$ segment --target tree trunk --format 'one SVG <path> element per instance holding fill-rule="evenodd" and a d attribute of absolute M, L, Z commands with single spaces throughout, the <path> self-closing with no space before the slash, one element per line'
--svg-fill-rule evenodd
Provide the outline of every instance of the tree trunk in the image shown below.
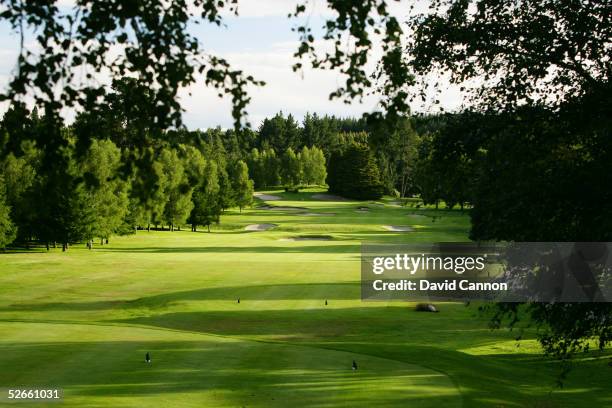
<path fill-rule="evenodd" d="M 147 227 L 147 231 L 150 232 L 150 223 L 148 223 Z"/>
<path fill-rule="evenodd" d="M 439 200 L 436 199 L 435 204 L 435 209 L 438 210 L 439 204 Z"/>
<path fill-rule="evenodd" d="M 100 240 L 100 244 L 103 245 L 104 245 L 104 240 L 102 237 Z"/>
<path fill-rule="evenodd" d="M 53 241 L 53 248 L 57 248 L 57 244 L 56 241 Z"/>
<path fill-rule="evenodd" d="M 64 243 L 62 245 L 62 252 L 65 252 L 67 249 L 67 245 L 68 244 Z"/>
<path fill-rule="evenodd" d="M 48 240 L 46 243 L 46 250 L 49 251 L 50 250 L 50 246 Z"/>
<path fill-rule="evenodd" d="M 208 229 L 209 234 L 210 232 L 210 224 L 207 225 Z"/>

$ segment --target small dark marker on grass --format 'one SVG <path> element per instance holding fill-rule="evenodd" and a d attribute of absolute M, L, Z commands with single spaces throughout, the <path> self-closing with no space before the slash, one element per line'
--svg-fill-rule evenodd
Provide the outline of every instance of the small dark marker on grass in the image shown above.
<path fill-rule="evenodd" d="M 146 363 L 150 363 L 151 361 L 150 355 L 148 351 L 145 356 L 145 361 Z"/>
<path fill-rule="evenodd" d="M 238 297 L 237 302 L 239 305 L 240 303 L 240 297 Z"/>
<path fill-rule="evenodd" d="M 328 305 L 328 301 L 326 299 L 325 301 L 325 305 L 327 306 Z"/>
<path fill-rule="evenodd" d="M 358 367 L 357 364 L 355 360 L 353 360 L 352 365 L 352 370 L 355 371 L 359 368 Z"/>

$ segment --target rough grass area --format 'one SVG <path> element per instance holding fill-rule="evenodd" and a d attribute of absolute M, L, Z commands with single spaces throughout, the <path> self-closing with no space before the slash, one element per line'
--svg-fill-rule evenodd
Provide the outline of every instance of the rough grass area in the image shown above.
<path fill-rule="evenodd" d="M 527 331 L 521 344 L 516 342 L 517 333 L 503 330 L 491 331 L 475 305 L 436 303 L 439 313 L 415 313 L 415 303 L 360 301 L 360 242 L 466 241 L 470 221 L 464 212 L 420 208 L 415 218 L 415 209 L 406 205 L 370 205 L 365 202 L 316 200 L 311 197 L 322 190 L 310 189 L 300 193 L 263 192 L 281 198 L 274 205 L 307 208 L 310 213 L 335 213 L 335 216 L 302 216 L 293 212 L 257 209 L 229 211 L 211 233 L 182 231 L 139 232 L 135 236 L 111 238 L 110 245 L 87 250 L 84 244 L 72 246 L 69 251 L 37 249 L 0 254 L 0 388 L 57 386 L 65 389 L 64 407 L 218 407 L 285 407 L 289 406 L 354 407 L 597 407 L 612 406 L 612 369 L 607 366 L 608 359 L 592 353 L 577 361 L 562 390 L 553 388 L 559 364 L 541 357 L 533 332 Z M 385 231 L 381 225 L 409 225 L 415 228 L 411 233 Z M 243 230 L 247 225 L 276 224 L 277 228 L 253 233 Z M 330 241 L 307 240 L 281 241 L 285 237 L 330 236 Z M 355 213 L 357 206 L 369 206 L 369 212 Z M 151 352 L 152 364 L 144 363 L 144 353 Z M 356 373 L 350 369 L 353 359 L 360 365 Z M 22 402 L 19 406 L 42 406 Z"/>

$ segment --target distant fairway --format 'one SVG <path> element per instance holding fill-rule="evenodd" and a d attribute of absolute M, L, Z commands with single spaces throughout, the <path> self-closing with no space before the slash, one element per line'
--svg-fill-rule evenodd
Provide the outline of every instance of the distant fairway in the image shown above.
<path fill-rule="evenodd" d="M 135 236 L 111 238 L 110 245 L 88 251 L 84 245 L 75 245 L 65 254 L 58 249 L 0 254 L 0 388 L 15 387 L 57 386 L 65 389 L 64 407 L 217 407 L 317 406 L 321 407 L 392 406 L 415 407 L 612 407 L 612 370 L 603 359 L 586 358 L 575 366 L 563 388 L 550 394 L 559 365 L 542 358 L 530 332 L 517 348 L 515 332 L 488 330 L 486 319 L 478 315 L 476 308 L 453 303 L 439 304 L 439 314 L 415 313 L 409 303 L 360 302 L 360 241 L 393 242 L 467 241 L 468 217 L 459 211 L 406 208 L 389 199 L 378 203 L 312 199 L 312 192 L 294 194 L 272 191 L 264 193 L 284 198 L 267 204 L 307 209 L 254 209 L 228 212 L 211 232 L 140 232 Z M 268 231 L 244 231 L 247 225 L 276 224 Z M 388 232 L 383 225 L 411 226 L 411 232 Z M 153 364 L 143 363 L 146 351 L 152 354 Z M 360 364 L 356 373 L 351 370 L 352 359 Z M 42 406 L 22 402 L 11 406 Z M 290 239 L 311 236 L 323 239 Z"/>

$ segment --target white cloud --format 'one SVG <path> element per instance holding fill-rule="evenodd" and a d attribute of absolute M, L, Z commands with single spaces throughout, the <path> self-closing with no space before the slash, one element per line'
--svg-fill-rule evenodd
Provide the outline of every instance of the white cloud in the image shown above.
<path fill-rule="evenodd" d="M 280 43 L 272 45 L 268 50 L 228 53 L 219 54 L 228 60 L 234 68 L 239 68 L 258 79 L 266 82 L 266 86 L 251 88 L 250 93 L 252 101 L 248 108 L 250 123 L 256 127 L 263 118 L 271 116 L 281 110 L 286 114 L 291 113 L 300 118 L 307 112 L 329 113 L 343 116 L 352 115 L 359 115 L 364 112 L 373 110 L 376 106 L 375 97 L 366 98 L 363 103 L 356 102 L 348 106 L 340 101 L 330 101 L 327 96 L 341 84 L 342 78 L 337 72 L 323 71 L 307 68 L 301 73 L 292 72 L 291 66 L 295 62 L 292 55 L 297 43 Z M 211 126 L 211 119 L 225 127 L 232 125 L 229 99 L 220 100 L 212 91 L 205 90 L 202 85 L 196 84 L 182 94 L 183 105 L 187 111 L 186 119 L 190 122 L 195 121 L 197 126 Z M 191 91 L 191 96 L 186 94 Z"/>

